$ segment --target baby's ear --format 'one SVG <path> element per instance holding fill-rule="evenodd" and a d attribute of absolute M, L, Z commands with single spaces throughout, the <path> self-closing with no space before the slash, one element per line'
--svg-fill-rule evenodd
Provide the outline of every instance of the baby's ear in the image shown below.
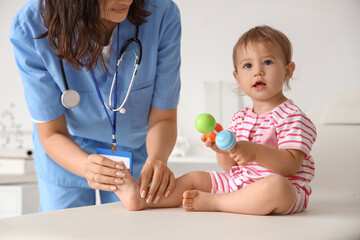
<path fill-rule="evenodd" d="M 285 80 L 289 80 L 292 76 L 295 69 L 295 64 L 294 62 L 290 62 L 286 67 Z"/>
<path fill-rule="evenodd" d="M 238 83 L 239 83 L 237 71 L 235 69 L 233 72 L 233 75 L 235 79 L 237 82 Z"/>

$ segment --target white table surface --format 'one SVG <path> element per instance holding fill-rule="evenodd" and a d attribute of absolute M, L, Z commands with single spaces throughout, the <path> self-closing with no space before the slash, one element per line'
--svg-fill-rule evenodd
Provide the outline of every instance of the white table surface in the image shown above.
<path fill-rule="evenodd" d="M 154 209 L 135 212 L 127 211 L 121 203 L 115 203 L 26 215 L 0 220 L 0 239 L 38 239 L 150 239 L 225 239 L 224 237 L 239 239 L 302 239 L 351 240 L 360 239 L 360 205 L 359 196 L 355 196 L 350 193 L 341 197 L 328 196 L 323 193 L 319 192 L 312 197 L 307 211 L 299 214 L 284 216 L 255 216 L 214 212 L 185 212 L 181 207 L 169 209 Z"/>

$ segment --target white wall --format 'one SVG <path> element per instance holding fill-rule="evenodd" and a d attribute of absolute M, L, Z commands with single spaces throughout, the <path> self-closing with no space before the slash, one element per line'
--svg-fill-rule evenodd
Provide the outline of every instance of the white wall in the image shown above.
<path fill-rule="evenodd" d="M 185 136 L 189 138 L 192 146 L 199 145 L 193 149 L 204 150 L 198 141 L 200 134 L 194 129 L 194 121 L 197 115 L 204 111 L 205 101 L 211 97 L 204 94 L 203 88 L 203 81 L 227 81 L 235 83 L 232 74 L 232 49 L 235 43 L 242 33 L 257 25 L 266 24 L 283 31 L 289 38 L 293 45 L 296 68 L 291 85 L 292 89 L 285 94 L 292 99 L 306 112 L 319 103 L 325 101 L 346 90 L 360 85 L 360 77 L 358 73 L 360 68 L 360 0 L 354 0 L 255 0 L 250 1 L 238 0 L 226 0 L 222 1 L 208 0 L 176 0 L 182 15 L 183 36 L 182 41 L 182 92 L 179 110 L 179 124 Z M 198 96 L 199 100 L 194 101 L 194 96 Z M 222 124 L 227 125 L 227 121 Z"/>
<path fill-rule="evenodd" d="M 209 110 L 205 101 L 211 97 L 204 94 L 203 87 L 205 81 L 224 81 L 230 84 L 235 83 L 232 76 L 232 47 L 242 33 L 257 25 L 266 24 L 274 27 L 284 32 L 289 38 L 293 44 L 296 67 L 294 78 L 291 83 L 292 89 L 286 94 L 306 111 L 310 110 L 313 106 L 328 99 L 346 90 L 360 85 L 360 77 L 358 73 L 360 64 L 360 0 L 271 0 L 254 0 L 250 1 L 236 0 L 217 1 L 213 0 L 175 0 L 181 10 L 183 31 L 182 46 L 182 91 L 179 109 L 179 127 L 184 135 L 189 139 L 192 153 L 204 150 L 199 141 L 200 134 L 194 129 L 194 120 L 198 114 Z M 1 78 L 0 97 L 0 133 L 5 122 L 7 129 L 16 129 L 31 130 L 31 121 L 26 108 L 20 78 L 13 59 L 11 45 L 8 39 L 8 34 L 12 17 L 25 0 L 10 1 L 6 0 L 0 0 L 0 23 L 4 33 L 0 37 L 0 48 L 1 52 L 0 63 Z M 1 132 L 0 146 L 5 139 Z M 14 120 L 17 126 L 10 126 Z M 226 126 L 229 122 L 225 121 L 221 124 Z M 12 114 L 13 118 L 8 116 Z"/>
<path fill-rule="evenodd" d="M 0 0 L 0 28 L 3 32 L 0 36 L 0 74 L 1 72 L 0 82 L 0 148 L 31 148 L 31 138 L 32 122 L 27 110 L 23 92 L 23 88 L 21 83 L 20 76 L 15 63 L 13 55 L 12 46 L 9 39 L 9 32 L 12 19 L 18 9 L 28 1 L 24 0 L 18 0 L 14 1 L 6 0 Z"/>

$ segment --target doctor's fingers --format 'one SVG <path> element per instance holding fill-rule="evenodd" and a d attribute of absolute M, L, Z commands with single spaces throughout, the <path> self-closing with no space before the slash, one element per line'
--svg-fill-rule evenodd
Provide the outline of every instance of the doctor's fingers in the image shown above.
<path fill-rule="evenodd" d="M 87 178 L 88 182 L 88 183 L 91 188 L 105 191 L 114 191 L 118 188 L 114 185 L 104 184 L 97 182 L 96 183 L 97 174 L 95 174 L 90 180 L 88 179 Z"/>
<path fill-rule="evenodd" d="M 155 171 L 155 172 L 153 176 L 152 182 L 150 186 L 148 194 L 147 193 L 146 203 L 150 203 L 152 200 L 156 205 L 164 195 L 168 196 L 171 192 L 173 189 L 175 185 L 175 179 L 172 172 L 161 172 Z"/>
<path fill-rule="evenodd" d="M 164 174 L 161 180 L 160 185 L 154 195 L 155 196 L 154 203 L 156 204 L 163 196 L 168 197 L 173 191 L 175 187 L 175 178 L 173 173 L 171 172 L 168 174 Z M 151 185 L 150 187 L 150 193 L 151 191 Z"/>
<path fill-rule="evenodd" d="M 156 193 L 161 182 L 162 175 L 162 173 L 160 177 L 159 174 L 156 174 L 156 176 L 154 172 L 153 178 L 151 182 L 149 190 L 145 200 L 147 204 L 151 203 L 152 201 L 156 199 L 157 202 L 161 196 L 157 195 L 158 196 L 154 197 Z"/>
<path fill-rule="evenodd" d="M 123 178 L 125 177 L 125 173 L 123 172 L 118 172 L 117 176 L 115 177 L 104 175 L 97 173 L 90 173 L 92 174 L 90 179 L 92 180 L 90 181 L 101 184 L 114 185 L 119 185 L 123 183 L 125 183 L 124 182 Z"/>
<path fill-rule="evenodd" d="M 111 168 L 116 168 L 121 170 L 125 169 L 125 164 L 122 162 L 116 162 L 109 159 L 101 155 L 97 154 L 92 154 L 88 156 L 87 162 L 90 164 L 95 164 L 108 167 Z"/>
<path fill-rule="evenodd" d="M 125 171 L 129 171 L 125 168 L 124 170 L 115 170 L 115 173 L 114 170 L 115 169 L 103 167 L 101 165 L 100 169 L 99 167 L 95 167 L 95 170 L 90 171 L 88 175 L 87 176 L 88 182 L 95 184 L 96 188 L 97 189 L 109 191 L 117 190 L 115 189 L 109 189 L 109 186 L 105 186 L 108 185 L 120 185 L 124 183 L 124 177 L 126 176 Z M 94 188 L 92 185 L 89 186 Z M 99 188 L 97 187 L 102 187 L 101 189 Z"/>
<path fill-rule="evenodd" d="M 170 173 L 168 185 L 165 192 L 165 197 L 169 197 L 172 192 L 174 191 L 176 183 L 176 180 L 174 174 L 172 173 L 171 175 Z"/>

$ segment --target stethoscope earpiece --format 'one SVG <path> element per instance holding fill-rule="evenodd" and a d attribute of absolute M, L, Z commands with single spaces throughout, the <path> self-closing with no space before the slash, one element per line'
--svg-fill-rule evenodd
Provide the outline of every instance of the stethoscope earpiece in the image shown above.
<path fill-rule="evenodd" d="M 64 107 L 68 108 L 66 109 L 71 109 L 77 106 L 80 102 L 80 96 L 78 92 L 74 90 L 70 89 L 64 91 L 61 96 L 61 101 Z"/>

